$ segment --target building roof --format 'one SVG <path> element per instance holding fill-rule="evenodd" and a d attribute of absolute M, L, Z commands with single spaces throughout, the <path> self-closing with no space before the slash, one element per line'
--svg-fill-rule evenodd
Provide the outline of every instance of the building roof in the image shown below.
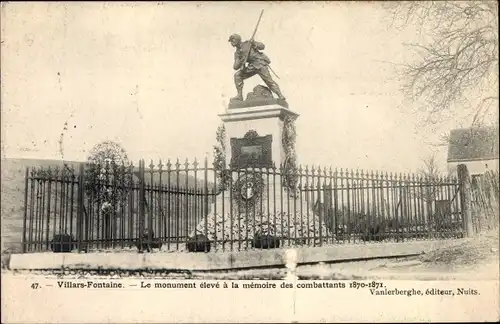
<path fill-rule="evenodd" d="M 499 151 L 498 128 L 492 127 L 485 127 L 481 128 L 454 129 L 450 133 L 448 148 L 448 162 L 463 161 L 484 160 L 499 159 Z"/>

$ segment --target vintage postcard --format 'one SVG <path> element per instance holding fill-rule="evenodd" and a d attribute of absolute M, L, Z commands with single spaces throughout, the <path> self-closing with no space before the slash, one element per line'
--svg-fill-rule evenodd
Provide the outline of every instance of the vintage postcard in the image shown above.
<path fill-rule="evenodd" d="M 499 251 L 498 3 L 493 1 L 328 2 L 1 2 L 1 197 L 2 323 L 317 322 L 392 322 L 499 321 Z"/>

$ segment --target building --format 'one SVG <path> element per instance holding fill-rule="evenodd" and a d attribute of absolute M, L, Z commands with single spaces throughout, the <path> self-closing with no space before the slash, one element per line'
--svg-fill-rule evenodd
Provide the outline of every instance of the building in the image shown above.
<path fill-rule="evenodd" d="M 481 175 L 489 170 L 498 171 L 499 167 L 499 135 L 498 128 L 492 127 L 484 127 L 482 128 L 477 128 L 455 129 L 450 132 L 448 148 L 447 165 L 448 172 L 451 174 L 456 174 L 457 164 L 464 164 L 467 166 L 469 173 L 472 177 Z"/>

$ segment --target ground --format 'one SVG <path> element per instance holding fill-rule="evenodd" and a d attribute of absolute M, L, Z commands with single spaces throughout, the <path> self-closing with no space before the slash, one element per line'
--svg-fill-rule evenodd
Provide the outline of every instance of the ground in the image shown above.
<path fill-rule="evenodd" d="M 499 231 L 496 229 L 473 238 L 465 240 L 463 244 L 454 247 L 439 249 L 419 256 L 393 259 L 379 259 L 356 262 L 348 262 L 333 264 L 324 264 L 306 265 L 297 267 L 296 274 L 300 279 L 360 279 L 365 278 L 412 279 L 438 280 L 443 279 L 499 279 Z M 200 277 L 219 279 L 252 279 L 256 278 L 281 279 L 286 276 L 288 269 L 271 269 L 236 271 L 221 273 L 210 273 L 200 274 Z"/>

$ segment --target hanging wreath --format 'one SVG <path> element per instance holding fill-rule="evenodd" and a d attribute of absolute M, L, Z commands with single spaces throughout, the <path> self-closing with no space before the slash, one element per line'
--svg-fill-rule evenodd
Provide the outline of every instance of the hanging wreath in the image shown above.
<path fill-rule="evenodd" d="M 226 190 L 231 179 L 231 172 L 227 169 L 226 164 L 226 152 L 225 141 L 226 133 L 224 123 L 218 127 L 216 134 L 216 139 L 217 145 L 214 145 L 214 169 L 216 173 L 217 177 L 218 187 L 219 190 Z"/>
<path fill-rule="evenodd" d="M 117 209 L 127 196 L 132 179 L 129 162 L 126 151 L 120 144 L 112 141 L 103 141 L 94 146 L 91 150 L 88 157 L 85 178 L 85 189 L 88 195 L 92 197 L 94 203 L 101 205 L 101 212 L 108 213 Z"/>
<path fill-rule="evenodd" d="M 256 173 L 247 173 L 249 174 L 242 173 L 235 182 L 232 188 L 232 193 L 233 199 L 239 209 L 240 212 L 246 212 L 253 209 L 253 208 L 257 203 L 261 199 L 264 187 L 264 182 L 261 175 Z"/>
<path fill-rule="evenodd" d="M 298 180 L 298 175 L 295 149 L 296 133 L 294 121 L 290 116 L 284 117 L 284 122 L 282 139 L 282 143 L 284 150 L 285 155 L 285 159 L 283 165 L 283 181 L 282 186 L 291 194 L 295 193 Z"/>

